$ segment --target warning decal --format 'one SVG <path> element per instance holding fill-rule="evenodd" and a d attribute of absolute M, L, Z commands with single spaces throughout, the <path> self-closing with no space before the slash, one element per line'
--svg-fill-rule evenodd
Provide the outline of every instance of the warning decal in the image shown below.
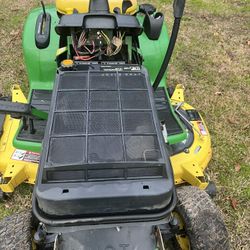
<path fill-rule="evenodd" d="M 203 123 L 204 122 L 198 121 L 197 123 L 199 130 L 201 134 L 201 135 L 206 136 L 207 134 L 206 128 L 205 127 Z"/>
<path fill-rule="evenodd" d="M 35 152 L 28 151 L 16 149 L 13 154 L 11 159 L 21 161 L 36 163 L 39 163 L 40 158 L 40 154 Z"/>

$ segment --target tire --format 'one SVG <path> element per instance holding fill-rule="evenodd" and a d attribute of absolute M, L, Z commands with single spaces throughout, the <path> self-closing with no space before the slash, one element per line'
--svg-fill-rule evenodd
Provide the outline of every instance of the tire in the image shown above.
<path fill-rule="evenodd" d="M 28 250 L 32 249 L 31 223 L 31 212 L 29 211 L 23 211 L 25 212 L 18 213 L 4 219 L 0 222 L 0 250 Z"/>
<path fill-rule="evenodd" d="M 220 213 L 217 209 L 216 206 L 207 193 L 204 191 L 192 186 L 183 186 L 177 188 L 177 204 L 175 212 L 183 221 L 185 233 L 189 241 L 189 245 L 192 250 L 225 250 L 230 249 L 229 244 L 229 240 L 228 233 Z"/>

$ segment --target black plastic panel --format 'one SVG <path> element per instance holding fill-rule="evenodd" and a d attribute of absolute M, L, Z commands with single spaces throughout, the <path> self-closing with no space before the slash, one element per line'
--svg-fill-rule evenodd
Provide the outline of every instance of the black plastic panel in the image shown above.
<path fill-rule="evenodd" d="M 91 74 L 90 77 L 90 89 L 93 90 L 117 90 L 118 88 L 117 75 L 114 73 L 103 73 L 99 74 L 95 73 L 97 74 Z M 100 78 L 102 79 L 100 82 Z"/>
<path fill-rule="evenodd" d="M 71 112 L 69 113 L 55 113 L 54 117 L 53 122 L 52 134 L 61 136 L 64 135 L 72 135 L 85 134 L 86 132 L 86 112 Z"/>
<path fill-rule="evenodd" d="M 63 15 L 60 19 L 59 23 L 56 28 L 56 32 L 60 35 L 71 35 L 71 29 L 113 29 L 111 30 L 118 29 L 124 31 L 129 35 L 137 36 L 141 34 L 143 30 L 139 22 L 135 16 L 127 15 L 114 14 L 106 13 L 87 13 L 85 14 L 79 14 Z"/>
<path fill-rule="evenodd" d="M 117 95 L 117 91 L 90 91 L 89 100 L 89 106 L 90 110 L 115 110 L 119 109 L 119 96 Z"/>
<path fill-rule="evenodd" d="M 67 72 L 67 74 L 61 75 L 60 80 L 60 84 L 58 87 L 59 90 L 67 89 L 68 90 L 72 89 L 75 90 L 79 89 L 84 90 L 86 90 L 87 86 L 87 75 L 82 75 L 81 73 L 77 72 Z"/>
<path fill-rule="evenodd" d="M 131 73 L 127 73 L 120 75 L 120 85 L 121 89 L 147 89 L 147 86 L 145 80 L 145 76 L 141 74 Z"/>
<path fill-rule="evenodd" d="M 88 138 L 88 142 L 89 148 L 88 155 L 89 163 L 100 162 L 100 163 L 115 162 L 123 162 L 124 160 L 123 151 L 124 151 L 123 147 L 122 136 L 118 136 L 110 135 L 101 136 L 95 135 L 97 136 L 89 136 Z"/>
<path fill-rule="evenodd" d="M 48 163 L 49 163 L 54 166 L 61 165 L 74 165 L 83 164 L 85 161 L 85 154 L 83 154 L 86 144 L 86 138 L 84 137 L 66 137 L 64 138 L 52 138 L 50 141 L 50 150 L 48 158 Z M 70 153 L 65 153 L 68 152 Z"/>
<path fill-rule="evenodd" d="M 124 110 L 128 109 L 137 110 L 141 110 L 150 109 L 151 107 L 149 100 L 148 92 L 146 91 L 137 91 L 139 90 L 134 91 L 131 90 L 121 91 L 121 101 L 122 107 Z"/>
<path fill-rule="evenodd" d="M 151 225 L 138 226 L 138 225 L 133 227 L 129 226 L 125 227 L 121 227 L 119 231 L 114 226 L 113 228 L 97 229 L 86 230 L 77 232 L 71 233 L 62 234 L 61 239 L 59 243 L 59 249 L 76 249 L 109 250 L 153 250 L 157 244 L 156 237 L 152 236 L 153 229 Z"/>
<path fill-rule="evenodd" d="M 48 111 L 49 111 L 51 99 L 52 91 L 50 90 L 33 90 L 30 102 L 32 107 L 36 108 L 37 110 Z"/>
<path fill-rule="evenodd" d="M 159 88 L 154 92 L 155 98 L 156 108 L 157 108 L 159 120 L 165 124 L 166 126 L 167 131 L 168 135 L 174 135 L 178 134 L 183 133 L 183 131 L 177 120 L 173 114 L 170 107 L 170 102 L 167 96 L 164 88 Z"/>
<path fill-rule="evenodd" d="M 152 213 L 166 208 L 171 202 L 173 185 L 171 168 L 154 103 L 154 98 L 147 72 L 139 68 L 135 71 L 119 71 L 115 69 L 108 72 L 101 70 L 92 70 L 77 72 L 59 72 L 53 93 L 50 114 L 45 135 L 35 195 L 40 209 L 48 215 L 59 216 L 90 215 L 131 214 L 139 212 Z"/>
<path fill-rule="evenodd" d="M 123 120 L 125 134 L 126 133 L 136 134 L 141 133 L 156 133 L 155 128 L 153 120 L 153 117 L 151 112 L 140 112 L 136 111 L 134 112 L 123 112 Z"/>
<path fill-rule="evenodd" d="M 89 134 L 104 134 L 117 133 L 121 133 L 120 112 L 115 112 L 111 111 L 113 112 L 89 112 L 89 119 L 88 128 Z"/>
<path fill-rule="evenodd" d="M 58 89 L 55 93 L 55 107 L 52 107 L 51 114 L 51 129 L 48 136 L 49 145 L 47 155 L 47 162 L 44 168 L 56 167 L 60 166 L 66 168 L 68 163 L 73 164 L 81 164 L 104 163 L 111 162 L 119 167 L 119 162 L 125 162 L 127 163 L 131 161 L 144 162 L 150 161 L 157 162 L 162 160 L 161 151 L 158 140 L 153 113 L 145 76 L 140 73 L 101 73 L 88 71 L 75 74 L 72 82 L 69 77 L 73 75 L 72 71 L 59 74 Z M 69 138 L 66 136 L 71 136 L 71 142 L 75 138 L 87 138 L 86 146 L 78 145 L 78 140 L 76 146 L 85 150 L 77 152 L 86 156 L 83 162 L 76 161 L 75 163 L 67 160 L 58 162 L 58 156 L 55 152 L 55 135 L 62 145 L 68 144 Z M 64 158 L 75 154 L 75 148 L 72 143 L 72 147 L 65 146 L 67 150 L 63 150 L 64 146 L 59 149 Z M 72 91 L 72 84 L 77 91 Z"/>
<path fill-rule="evenodd" d="M 144 136 L 134 135 L 132 136 L 125 136 L 126 152 L 126 158 L 130 161 L 159 161 L 160 158 L 161 160 L 161 153 L 159 145 L 159 143 L 156 136 Z"/>
<path fill-rule="evenodd" d="M 68 110 L 82 111 L 87 109 L 87 92 L 85 91 L 77 91 L 79 92 L 73 91 L 68 91 L 66 92 L 60 92 L 58 95 L 56 106 L 56 110 L 59 111 L 66 111 L 64 110 L 70 111 Z"/>

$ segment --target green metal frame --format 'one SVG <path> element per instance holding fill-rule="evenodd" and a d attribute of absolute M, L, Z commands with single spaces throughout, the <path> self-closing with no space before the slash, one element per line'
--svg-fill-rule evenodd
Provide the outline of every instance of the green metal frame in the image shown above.
<path fill-rule="evenodd" d="M 41 89 L 52 90 L 55 79 L 57 66 L 55 59 L 59 43 L 59 37 L 54 30 L 59 20 L 55 6 L 47 6 L 46 11 L 52 16 L 52 22 L 50 43 L 47 49 L 38 50 L 35 44 L 35 26 L 38 15 L 42 12 L 41 8 L 34 9 L 29 15 L 24 26 L 23 39 L 23 44 L 24 58 L 26 66 L 30 88 L 29 97 L 31 94 L 33 89 Z M 169 41 L 167 26 L 164 23 L 159 39 L 155 41 L 149 40 L 145 33 L 139 36 L 139 40 L 140 52 L 144 60 L 143 64 L 147 69 L 149 73 L 151 82 L 153 84 L 164 58 Z M 17 139 L 18 130 L 13 143 L 16 148 L 37 152 L 41 152 L 42 147 L 41 143 L 37 143 L 26 141 L 21 141 Z M 182 133 L 176 135 L 168 136 L 167 140 L 169 144 L 173 144 L 186 140 L 187 134 L 181 122 L 171 106 L 171 110 L 175 118 L 181 127 L 183 131 Z M 166 73 L 159 85 L 166 88 L 166 78 L 167 74 Z M 140 23 L 143 23 L 144 16 L 138 13 L 137 17 Z M 170 102 L 169 95 L 168 97 Z"/>
<path fill-rule="evenodd" d="M 23 36 L 23 44 L 24 58 L 27 71 L 30 88 L 30 94 L 33 89 L 53 89 L 57 66 L 55 59 L 59 43 L 59 37 L 55 31 L 55 27 L 58 23 L 59 20 L 57 14 L 55 7 L 51 6 L 47 6 L 46 11 L 51 15 L 52 19 L 52 23 L 50 39 L 50 43 L 47 49 L 38 49 L 35 44 L 35 27 L 37 18 L 40 13 L 41 15 L 42 9 L 40 8 L 34 9 L 28 16 L 24 27 Z"/>

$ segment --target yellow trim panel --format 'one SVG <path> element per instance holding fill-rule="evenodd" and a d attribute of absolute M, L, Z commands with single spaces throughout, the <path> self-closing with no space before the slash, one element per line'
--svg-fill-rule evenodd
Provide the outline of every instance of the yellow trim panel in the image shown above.
<path fill-rule="evenodd" d="M 204 172 L 208 165 L 211 159 L 212 155 L 211 140 L 209 132 L 204 121 L 201 116 L 201 121 L 193 121 L 191 122 L 193 129 L 194 139 L 193 143 L 190 148 L 181 153 L 174 155 L 170 157 L 173 169 L 175 182 L 176 185 L 187 183 L 193 186 L 196 186 L 201 189 L 205 189 L 208 184 Z M 171 104 L 177 106 L 181 102 L 183 102 L 181 108 L 185 110 L 190 110 L 195 108 L 184 102 L 184 89 L 181 85 L 177 85 L 175 90 L 171 98 Z M 202 125 L 203 130 L 200 129 Z"/>
<path fill-rule="evenodd" d="M 90 0 L 56 0 L 56 8 L 59 13 L 64 14 L 72 14 L 74 10 L 74 9 L 78 11 L 78 13 L 88 13 L 89 11 Z M 109 9 L 112 14 L 113 12 L 113 10 L 117 7 L 121 9 L 119 10 L 122 10 L 122 6 L 123 0 L 108 0 L 109 5 Z M 129 14 L 130 15 L 134 14 L 137 10 L 138 6 L 137 5 L 137 0 L 130 0 L 132 5 L 130 8 L 128 8 L 125 14 Z"/>
<path fill-rule="evenodd" d="M 13 192 L 15 188 L 19 185 L 24 182 L 31 184 L 35 184 L 36 175 L 38 167 L 38 163 L 33 163 L 31 157 L 25 157 L 25 155 L 29 156 L 33 154 L 32 152 L 24 151 L 18 151 L 13 147 L 12 143 L 17 130 L 19 126 L 20 120 L 18 119 L 14 119 L 7 115 L 5 119 L 3 130 L 4 131 L 2 136 L 0 139 L 0 171 L 1 177 L 0 188 L 3 192 L 8 193 Z M 27 101 L 20 88 L 17 84 L 12 89 L 12 101 L 17 102 L 26 103 Z M 36 158 L 40 157 L 35 153 Z"/>

